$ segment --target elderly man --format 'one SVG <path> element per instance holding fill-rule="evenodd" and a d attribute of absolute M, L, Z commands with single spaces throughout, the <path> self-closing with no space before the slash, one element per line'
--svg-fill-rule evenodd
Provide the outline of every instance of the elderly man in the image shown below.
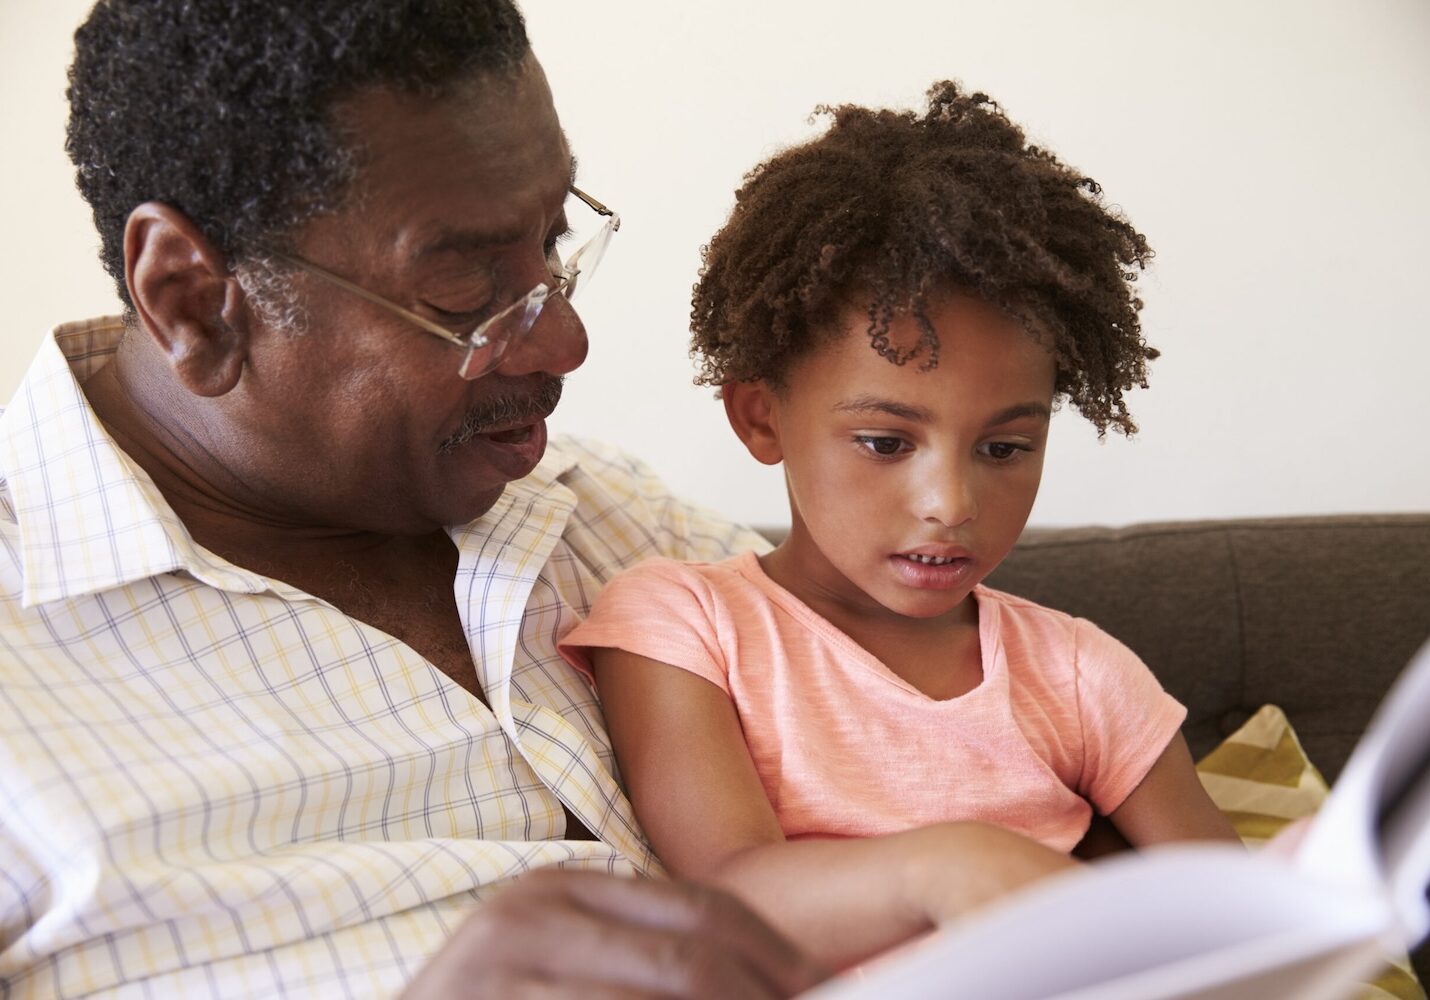
<path fill-rule="evenodd" d="M 590 278 L 618 218 L 573 184 L 573 160 L 518 12 L 505 0 L 317 0 L 282 6 L 245 0 L 102 0 L 76 36 L 68 145 L 127 315 L 64 326 L 42 348 L 0 424 L 0 994 L 365 995 L 397 992 L 450 939 L 413 985 L 413 992 L 518 996 L 525 986 L 587 994 L 788 995 L 815 981 L 809 965 L 748 912 L 725 897 L 665 882 L 614 877 L 657 870 L 612 774 L 611 753 L 592 694 L 553 649 L 612 573 L 652 553 L 708 558 L 758 543 L 754 536 L 678 503 L 643 469 L 607 448 L 547 440 L 544 422 L 588 344 L 570 299 Z M 495 887 L 548 865 L 568 871 L 521 880 L 460 918 Z"/>

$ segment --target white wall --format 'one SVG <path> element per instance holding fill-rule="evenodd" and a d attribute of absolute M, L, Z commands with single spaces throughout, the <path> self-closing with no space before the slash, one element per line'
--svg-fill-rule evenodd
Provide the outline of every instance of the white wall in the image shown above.
<path fill-rule="evenodd" d="M 760 468 L 739 449 L 709 391 L 691 386 L 685 329 L 700 244 L 721 224 L 743 170 L 775 149 L 811 133 L 806 116 L 820 101 L 916 105 L 930 81 L 950 76 L 990 93 L 1040 141 L 1099 180 L 1159 252 L 1145 287 L 1145 334 L 1165 355 L 1153 366 L 1152 389 L 1130 400 L 1143 432 L 1131 443 L 1114 436 L 1102 445 L 1074 410 L 1058 415 L 1036 524 L 1116 523 L 1165 518 L 1430 509 L 1430 413 L 1425 386 L 1430 351 L 1430 5 L 1420 0 L 1204 0 L 1200 2 L 887 0 L 875 5 L 812 0 L 724 0 L 720 2 L 526 0 L 529 29 L 582 165 L 582 184 L 623 213 L 624 227 L 581 306 L 594 340 L 590 362 L 572 380 L 555 425 L 613 439 L 652 462 L 684 493 L 750 521 L 785 520 L 779 471 Z M 114 300 L 93 255 L 94 238 L 62 152 L 63 80 L 70 34 L 88 0 L 0 1 L 0 219 L 0 289 L 11 326 L 0 348 L 0 399 L 9 396 L 42 330 L 52 322 L 101 310 Z"/>

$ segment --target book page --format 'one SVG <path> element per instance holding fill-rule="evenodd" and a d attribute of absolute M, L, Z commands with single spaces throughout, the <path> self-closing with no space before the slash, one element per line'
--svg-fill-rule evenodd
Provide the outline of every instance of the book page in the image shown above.
<path fill-rule="evenodd" d="M 1430 879 L 1430 646 L 1421 649 L 1387 695 L 1297 851 L 1297 866 L 1307 877 L 1361 891 L 1384 893 L 1391 902 L 1404 939 L 1412 946 L 1430 931 L 1430 906 L 1425 898 Z"/>
<path fill-rule="evenodd" d="M 1175 845 L 1120 857 L 1050 880 L 984 910 L 969 920 L 861 967 L 804 996 L 821 1000 L 873 1000 L 879 998 L 987 997 L 1002 1000 L 1159 1000 L 1163 998 L 1261 998 L 1286 992 L 1266 993 L 1267 977 L 1305 980 L 1296 997 L 1339 998 L 1345 984 L 1372 973 L 1383 961 L 1381 947 L 1388 911 L 1381 896 L 1334 890 L 1300 876 L 1289 861 L 1253 856 L 1232 845 Z"/>

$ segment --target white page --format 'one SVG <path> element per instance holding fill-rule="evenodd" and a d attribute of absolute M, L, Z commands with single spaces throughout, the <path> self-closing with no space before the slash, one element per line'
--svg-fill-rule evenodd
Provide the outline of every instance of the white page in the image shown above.
<path fill-rule="evenodd" d="M 1390 919 L 1383 896 L 1335 890 L 1301 877 L 1288 861 L 1255 857 L 1232 845 L 1178 845 L 1118 858 L 1050 880 L 980 912 L 977 917 L 872 963 L 805 996 L 822 1000 L 864 1000 L 893 997 L 912 1000 L 950 996 L 1004 1000 L 1092 1000 L 1152 1000 L 1177 997 L 1265 997 L 1265 973 L 1289 977 L 1298 969 L 1330 963 L 1335 981 L 1345 983 L 1373 972 L 1382 960 L 1382 939 Z M 1334 985 L 1324 996 L 1338 996 Z"/>
<path fill-rule="evenodd" d="M 1387 695 L 1297 852 L 1297 865 L 1306 876 L 1357 890 L 1383 893 L 1392 901 L 1403 939 L 1408 946 L 1424 938 L 1430 927 L 1430 906 L 1425 897 L 1430 878 L 1430 647 L 1428 643 L 1414 658 Z"/>

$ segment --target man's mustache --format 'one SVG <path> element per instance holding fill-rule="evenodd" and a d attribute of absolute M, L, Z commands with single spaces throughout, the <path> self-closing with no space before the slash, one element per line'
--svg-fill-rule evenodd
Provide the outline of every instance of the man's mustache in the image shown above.
<path fill-rule="evenodd" d="M 478 435 L 495 430 L 533 423 L 550 415 L 556 407 L 562 394 L 564 380 L 563 376 L 544 376 L 535 388 L 519 393 L 507 393 L 482 402 L 467 411 L 458 430 L 439 445 L 438 452 L 446 455 Z"/>

